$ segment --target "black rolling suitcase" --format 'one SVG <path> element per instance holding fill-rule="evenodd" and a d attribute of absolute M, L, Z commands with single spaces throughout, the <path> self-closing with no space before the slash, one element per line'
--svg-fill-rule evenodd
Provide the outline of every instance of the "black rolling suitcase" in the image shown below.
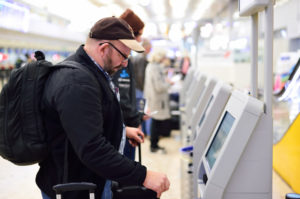
<path fill-rule="evenodd" d="M 146 188 L 142 186 L 123 186 L 125 187 L 120 186 L 117 182 L 112 182 L 112 188 L 113 198 L 111 199 L 159 199 L 156 197 L 157 193 L 152 190 Z M 56 193 L 56 199 L 63 199 L 62 195 L 64 192 L 75 191 L 79 191 L 88 190 L 89 192 L 90 199 L 95 199 L 95 190 L 97 187 L 94 183 L 82 182 L 78 183 L 70 183 L 58 184 L 54 186 L 53 187 L 53 188 Z M 66 158 L 65 156 L 64 181 L 65 182 L 67 182 L 67 163 Z M 139 143 L 138 147 L 139 155 L 139 162 L 141 162 L 141 148 Z M 66 145 L 66 149 L 68 145 L 68 143 L 67 142 Z"/>
<path fill-rule="evenodd" d="M 112 199 L 159 199 L 155 196 L 157 196 L 157 194 L 155 191 L 148 189 L 143 186 L 123 186 L 125 187 L 120 186 L 117 182 L 112 182 L 112 191 L 113 195 Z M 138 148 L 138 153 L 139 161 L 141 164 L 141 147 L 139 143 Z"/>

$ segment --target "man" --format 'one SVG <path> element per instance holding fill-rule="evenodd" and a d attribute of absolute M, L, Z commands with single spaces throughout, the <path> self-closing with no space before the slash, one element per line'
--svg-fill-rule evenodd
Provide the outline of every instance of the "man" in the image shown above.
<path fill-rule="evenodd" d="M 56 69 L 50 76 L 45 87 L 43 102 L 45 125 L 48 133 L 49 151 L 48 157 L 40 163 L 40 167 L 36 179 L 37 184 L 45 197 L 55 198 L 52 186 L 60 183 L 67 178 L 67 182 L 91 182 L 97 184 L 96 198 L 100 199 L 106 183 L 111 180 L 116 181 L 123 185 L 142 185 L 157 192 L 158 197 L 169 188 L 168 178 L 163 174 L 147 170 L 146 167 L 125 157 L 121 154 L 125 138 L 125 132 L 117 92 L 112 84 L 110 76 L 121 68 L 126 67 L 131 49 L 141 53 L 143 49 L 135 40 L 131 28 L 125 21 L 112 17 L 99 20 L 92 28 L 85 44 L 79 47 L 76 52 L 65 60 L 80 63 L 82 69 L 74 68 L 64 68 Z M 138 142 L 144 141 L 139 137 L 139 131 L 134 128 L 126 128 L 126 135 Z M 88 194 L 84 192 L 67 192 L 64 198 L 81 199 L 88 198 Z M 67 165 L 63 165 L 66 158 Z"/>
<path fill-rule="evenodd" d="M 142 45 L 145 50 L 144 52 L 134 57 L 133 62 L 134 74 L 136 85 L 136 93 L 137 97 L 143 97 L 144 86 L 145 76 L 145 72 L 148 61 L 147 57 L 150 52 L 152 47 L 151 42 L 147 39 L 143 39 L 142 41 Z"/>
<path fill-rule="evenodd" d="M 151 42 L 147 39 L 143 39 L 142 41 L 142 45 L 145 50 L 144 52 L 140 54 L 133 58 L 132 63 L 133 63 L 134 79 L 136 83 L 136 99 L 138 100 L 144 98 L 144 91 L 145 71 L 148 64 L 148 59 L 147 57 L 150 52 L 152 48 Z M 150 129 L 151 121 L 152 119 L 145 121 L 142 122 L 142 130 L 146 135 L 150 135 Z"/>
<path fill-rule="evenodd" d="M 126 126 L 131 127 L 140 127 L 141 123 L 143 119 L 148 119 L 147 116 L 137 110 L 136 105 L 136 101 L 135 90 L 136 86 L 133 75 L 133 68 L 131 60 L 129 58 L 127 67 L 120 70 L 116 72 L 113 76 L 113 81 L 115 85 L 119 88 L 120 98 L 120 103 L 123 115 L 124 122 Z M 126 9 L 124 13 L 119 17 L 126 21 L 131 27 L 134 33 L 134 36 L 137 41 L 140 42 L 142 33 L 143 33 L 144 25 L 143 21 L 130 9 Z M 124 155 L 129 158 L 133 160 L 135 159 L 135 147 L 133 147 L 131 140 L 127 139 L 126 138 L 126 142 L 124 151 Z"/>

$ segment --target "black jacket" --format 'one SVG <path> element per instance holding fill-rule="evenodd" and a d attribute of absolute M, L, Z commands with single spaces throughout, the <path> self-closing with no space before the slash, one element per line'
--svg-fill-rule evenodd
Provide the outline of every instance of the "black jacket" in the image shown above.
<path fill-rule="evenodd" d="M 143 53 L 141 53 L 134 57 L 133 56 L 132 62 L 135 82 L 136 84 L 136 88 L 142 91 L 144 91 L 145 73 L 146 68 L 148 64 L 148 62 L 145 54 Z"/>
<path fill-rule="evenodd" d="M 55 70 L 50 76 L 46 84 L 44 95 L 43 104 L 45 108 L 44 113 L 45 124 L 48 134 L 48 140 L 50 144 L 50 154 L 44 161 L 40 163 L 40 168 L 36 177 L 36 181 L 41 190 L 52 198 L 56 198 L 51 186 L 62 182 L 64 165 L 65 143 L 66 135 L 69 141 L 68 156 L 68 182 L 92 182 L 97 184 L 98 188 L 96 194 L 96 198 L 100 198 L 104 185 L 106 179 L 117 181 L 123 184 L 134 185 L 141 185 L 146 177 L 146 168 L 139 163 L 129 160 L 118 152 L 120 142 L 122 134 L 122 117 L 120 107 L 116 97 L 110 88 L 107 80 L 104 75 L 89 57 L 81 46 L 74 55 L 66 59 L 78 62 L 92 72 L 89 74 L 79 69 L 63 68 Z M 88 198 L 88 193 L 73 193 L 69 192 L 65 198 L 79 199 Z M 90 75 L 94 75 L 98 82 L 92 80 Z"/>
<path fill-rule="evenodd" d="M 122 108 L 124 122 L 126 126 L 134 127 L 138 127 L 141 124 L 143 113 L 139 112 L 138 111 L 136 107 L 136 102 L 135 83 L 133 71 L 133 66 L 131 60 L 129 60 L 126 68 L 123 68 L 115 73 L 113 76 L 113 81 L 115 85 L 119 88 L 121 110 Z"/>

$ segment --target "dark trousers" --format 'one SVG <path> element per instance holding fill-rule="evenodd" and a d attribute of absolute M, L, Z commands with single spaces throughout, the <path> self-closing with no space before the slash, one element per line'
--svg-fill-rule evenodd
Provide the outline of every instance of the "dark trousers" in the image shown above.
<path fill-rule="evenodd" d="M 150 129 L 151 133 L 150 142 L 151 140 L 151 147 L 155 147 L 154 148 L 158 147 L 159 137 L 160 136 L 165 136 L 170 135 L 170 121 L 169 119 L 165 120 L 156 120 L 152 118 L 152 121 Z"/>

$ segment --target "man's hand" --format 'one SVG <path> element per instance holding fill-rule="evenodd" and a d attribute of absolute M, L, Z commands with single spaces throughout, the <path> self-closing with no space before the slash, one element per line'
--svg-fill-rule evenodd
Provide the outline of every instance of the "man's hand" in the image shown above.
<path fill-rule="evenodd" d="M 165 174 L 152 171 L 149 171 L 148 169 L 145 180 L 143 184 L 145 187 L 154 191 L 157 193 L 157 197 L 160 198 L 162 193 L 168 190 L 170 185 L 170 183 L 166 175 Z"/>
<path fill-rule="evenodd" d="M 126 127 L 126 137 L 129 138 L 129 143 L 134 147 L 136 147 L 139 143 L 143 143 L 144 141 L 144 134 L 141 130 L 140 128 L 128 127 Z"/>

